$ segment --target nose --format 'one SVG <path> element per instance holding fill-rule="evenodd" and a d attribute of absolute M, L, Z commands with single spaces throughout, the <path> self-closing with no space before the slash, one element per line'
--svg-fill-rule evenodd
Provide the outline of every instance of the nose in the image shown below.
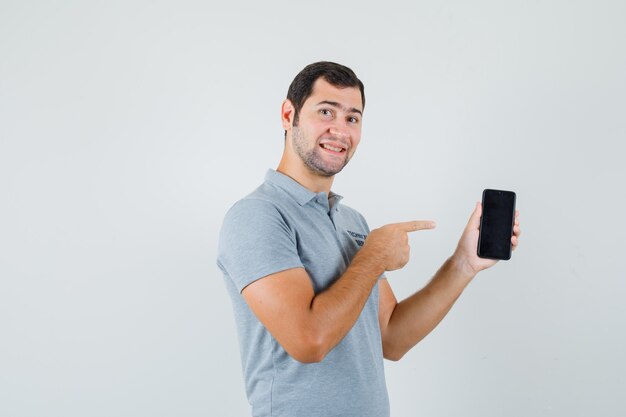
<path fill-rule="evenodd" d="M 346 140 L 349 138 L 349 133 L 347 127 L 339 124 L 334 124 L 334 125 L 330 127 L 329 131 L 331 135 L 339 139 Z"/>

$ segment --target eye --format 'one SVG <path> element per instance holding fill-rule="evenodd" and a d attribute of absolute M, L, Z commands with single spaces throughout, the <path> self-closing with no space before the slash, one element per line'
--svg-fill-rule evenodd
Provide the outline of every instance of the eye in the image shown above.
<path fill-rule="evenodd" d="M 332 117 L 333 114 L 331 110 L 329 109 L 320 109 L 319 112 L 322 116 L 328 117 Z"/>
<path fill-rule="evenodd" d="M 351 116 L 349 117 L 348 118 L 348 122 L 353 124 L 357 124 L 359 123 L 359 119 L 355 117 Z"/>

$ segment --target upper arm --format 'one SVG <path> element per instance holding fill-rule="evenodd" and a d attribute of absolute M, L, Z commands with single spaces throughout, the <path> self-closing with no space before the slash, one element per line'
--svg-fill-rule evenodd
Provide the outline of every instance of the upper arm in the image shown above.
<path fill-rule="evenodd" d="M 218 249 L 218 264 L 240 292 L 247 286 L 259 279 L 281 271 L 303 266 L 297 248 L 296 236 L 287 223 L 277 208 L 270 202 L 257 199 L 245 199 L 240 201 L 230 209 L 225 217 L 220 233 Z"/>
<path fill-rule="evenodd" d="M 231 208 L 225 217 L 220 236 L 218 255 L 218 265 L 241 293 L 251 310 L 272 335 L 291 356 L 300 361 L 311 361 L 307 355 L 311 337 L 309 312 L 314 293 L 312 284 L 299 256 L 295 234 L 277 208 L 271 202 L 255 199 L 244 199 Z"/>
<path fill-rule="evenodd" d="M 310 306 L 315 294 L 309 277 L 304 268 L 294 268 L 269 275 L 254 282 L 244 288 L 242 294 L 249 307 L 260 321 L 280 344 L 293 358 L 302 362 L 313 362 L 317 360 L 318 344 L 314 337 L 316 333 L 312 327 Z"/>
<path fill-rule="evenodd" d="M 397 305 L 397 300 L 387 279 L 379 279 L 379 321 L 383 346 L 383 352 L 384 354 L 387 339 L 388 341 L 387 333 L 388 325 L 394 310 Z"/>

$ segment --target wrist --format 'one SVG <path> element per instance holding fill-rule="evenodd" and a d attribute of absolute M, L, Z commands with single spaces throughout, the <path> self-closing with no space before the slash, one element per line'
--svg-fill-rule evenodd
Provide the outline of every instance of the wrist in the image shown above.
<path fill-rule="evenodd" d="M 469 259 L 459 254 L 455 253 L 448 260 L 448 262 L 455 275 L 459 276 L 465 280 L 470 281 L 475 277 L 478 272 L 472 265 Z"/>
<path fill-rule="evenodd" d="M 385 268 L 382 259 L 369 251 L 364 247 L 357 252 L 352 261 L 349 267 L 356 270 L 361 274 L 370 274 L 377 279 L 379 276 L 385 272 Z"/>

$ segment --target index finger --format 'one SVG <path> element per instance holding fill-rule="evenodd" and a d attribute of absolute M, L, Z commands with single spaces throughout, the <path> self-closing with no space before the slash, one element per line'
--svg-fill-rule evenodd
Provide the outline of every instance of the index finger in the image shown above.
<path fill-rule="evenodd" d="M 397 223 L 394 225 L 407 232 L 412 232 L 420 230 L 428 229 L 432 229 L 436 227 L 436 222 L 429 220 L 416 220 L 412 221 Z"/>

